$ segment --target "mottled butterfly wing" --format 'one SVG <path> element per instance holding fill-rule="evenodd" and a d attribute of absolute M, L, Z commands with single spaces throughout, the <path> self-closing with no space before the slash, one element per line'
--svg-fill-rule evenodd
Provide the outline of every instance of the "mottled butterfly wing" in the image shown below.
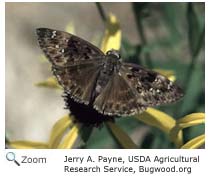
<path fill-rule="evenodd" d="M 102 51 L 90 43 L 74 35 L 70 34 L 66 32 L 56 30 L 45 28 L 41 28 L 37 29 L 38 42 L 41 48 L 47 57 L 53 65 L 57 66 L 68 67 L 66 66 L 78 65 L 88 63 L 95 60 L 101 60 L 101 59 L 104 55 Z"/>
<path fill-rule="evenodd" d="M 66 93 L 67 93 L 76 101 L 81 103 L 88 104 L 90 103 L 93 91 L 95 87 L 95 85 L 100 69 L 100 64 L 99 66 L 94 64 L 87 64 L 89 65 L 84 65 L 76 66 L 69 68 L 70 67 L 59 68 L 53 67 L 53 71 L 55 76 L 57 77 L 58 81 L 63 87 Z"/>
<path fill-rule="evenodd" d="M 99 112 L 105 115 L 110 115 L 112 116 L 117 115 L 121 116 L 126 115 L 130 115 L 140 113 L 145 110 L 148 106 L 152 106 L 174 102 L 183 96 L 181 89 L 165 77 L 157 73 L 134 64 L 123 63 L 117 61 L 112 58 L 114 56 L 119 59 L 117 51 L 112 50 L 105 56 L 98 48 L 86 41 L 80 38 L 68 33 L 60 31 L 43 28 L 39 28 L 37 32 L 39 44 L 47 57 L 52 64 L 52 68 L 55 75 L 67 94 L 76 101 L 80 103 L 88 104 L 88 107 L 93 106 Z"/>
<path fill-rule="evenodd" d="M 127 115 L 131 115 L 143 112 L 147 107 L 160 105 L 174 102 L 181 98 L 183 95 L 182 91 L 179 87 L 169 80 L 164 76 L 156 72 L 144 68 L 134 64 L 122 63 L 119 72 L 114 73 L 112 77 L 106 86 L 101 93 L 96 99 L 94 103 L 94 108 L 100 112 L 109 115 L 117 115 L 122 116 Z"/>
<path fill-rule="evenodd" d="M 113 75 L 106 86 L 99 95 L 96 99 L 94 103 L 94 108 L 100 112 L 106 115 L 116 115 L 121 116 L 130 115 L 138 113 L 140 113 L 146 109 L 146 106 L 140 102 L 139 103 L 135 92 L 132 87 L 130 87 L 128 83 L 126 81 L 120 74 L 116 73 L 113 74 Z"/>
<path fill-rule="evenodd" d="M 181 98 L 183 96 L 183 92 L 182 91 L 179 87 L 169 80 L 164 76 L 158 73 L 148 69 L 139 66 L 134 64 L 127 63 L 123 63 L 121 69 L 120 68 L 120 73 L 130 87 L 132 87 L 134 91 L 139 103 L 144 105 L 147 106 L 155 106 L 174 102 Z"/>
<path fill-rule="evenodd" d="M 58 81 L 64 89 L 75 101 L 80 102 L 87 104 L 89 103 L 91 96 L 96 80 L 98 74 L 102 63 L 102 59 L 104 55 L 99 49 L 88 42 L 73 35 L 65 32 L 49 29 L 43 28 L 39 28 L 41 29 L 37 29 L 38 41 L 41 48 L 49 60 L 52 64 L 52 68 L 55 76 L 56 76 Z"/>

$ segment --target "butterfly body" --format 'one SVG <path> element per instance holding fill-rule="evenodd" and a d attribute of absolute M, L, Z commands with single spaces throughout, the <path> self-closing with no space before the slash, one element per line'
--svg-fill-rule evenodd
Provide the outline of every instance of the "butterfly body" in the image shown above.
<path fill-rule="evenodd" d="M 53 72 L 61 86 L 63 87 L 65 92 L 75 101 L 92 107 L 100 113 L 105 115 L 116 116 L 114 115 L 120 116 L 131 115 L 143 112 L 148 106 L 152 106 L 170 103 L 182 98 L 183 94 L 180 88 L 165 77 L 158 73 L 135 64 L 127 63 L 122 62 L 119 52 L 115 50 L 110 50 L 105 54 L 99 49 L 90 43 L 74 35 L 61 31 L 44 28 L 39 29 L 37 29 L 38 41 L 41 48 L 52 65 Z"/>
<path fill-rule="evenodd" d="M 115 72 L 119 72 L 119 69 L 122 63 L 121 63 L 120 59 L 120 55 L 117 55 L 111 54 L 117 52 L 116 50 L 110 50 L 106 53 L 108 53 L 105 57 L 105 61 L 103 67 L 103 72 L 106 74 L 111 75 Z"/>

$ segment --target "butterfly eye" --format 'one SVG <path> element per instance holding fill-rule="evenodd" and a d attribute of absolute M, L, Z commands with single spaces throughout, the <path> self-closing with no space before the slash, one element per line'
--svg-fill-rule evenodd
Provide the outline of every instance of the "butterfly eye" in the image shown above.
<path fill-rule="evenodd" d="M 120 56 L 119 52 L 113 52 L 115 53 L 111 53 L 118 59 L 122 58 L 121 57 L 121 54 Z"/>
<path fill-rule="evenodd" d="M 110 49 L 109 51 L 106 52 L 106 55 L 110 55 L 111 53 Z"/>
<path fill-rule="evenodd" d="M 117 50 L 112 49 L 112 50 L 107 51 L 106 54 L 106 55 L 110 56 L 114 56 L 115 58 L 120 59 L 121 57 L 121 56 Z"/>

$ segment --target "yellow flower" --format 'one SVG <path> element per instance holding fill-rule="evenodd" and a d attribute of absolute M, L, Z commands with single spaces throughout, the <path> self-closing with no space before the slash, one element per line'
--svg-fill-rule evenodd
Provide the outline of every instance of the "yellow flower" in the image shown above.
<path fill-rule="evenodd" d="M 176 122 L 174 118 L 165 113 L 160 111 L 153 108 L 148 108 L 146 111 L 139 115 L 138 115 L 134 117 L 141 121 L 151 126 L 153 126 L 161 130 L 167 134 L 169 134 L 171 129 L 175 126 Z M 182 135 L 182 131 L 181 131 L 177 134 L 176 138 L 172 139 L 173 142 L 178 146 L 182 145 L 182 140 L 183 142 Z"/>
<path fill-rule="evenodd" d="M 46 80 L 42 82 L 36 83 L 35 85 L 40 87 L 44 87 L 58 89 L 62 89 L 62 88 L 58 83 L 55 77 L 53 76 L 54 77 L 50 77 Z"/>
<path fill-rule="evenodd" d="M 107 125 L 110 129 L 112 133 L 115 137 L 118 142 L 120 143 L 123 148 L 128 149 L 134 149 L 138 148 L 138 147 L 126 133 L 118 126 L 115 123 L 111 122 L 106 122 Z"/>
<path fill-rule="evenodd" d="M 103 38 L 101 46 L 101 50 L 105 53 L 109 50 L 112 49 L 119 50 L 121 45 L 121 34 L 120 25 L 116 17 L 112 14 L 110 14 L 108 20 L 107 18 L 105 34 Z"/>
<path fill-rule="evenodd" d="M 203 113 L 193 113 L 188 115 L 187 115 L 182 118 L 181 118 L 177 120 L 175 125 L 174 126 L 170 131 L 170 135 L 169 133 L 171 139 L 174 140 L 176 139 L 178 134 L 185 128 L 186 128 L 197 125 L 204 123 L 205 123 L 205 114 Z M 184 148 L 197 148 L 204 144 L 205 140 L 205 136 L 204 134 L 200 136 L 193 139 L 189 141 L 185 144 L 183 146 L 179 146 L 179 147 Z"/>
<path fill-rule="evenodd" d="M 66 115 L 56 122 L 52 129 L 49 141 L 46 143 L 42 142 L 30 141 L 12 141 L 8 143 L 9 146 L 13 148 L 20 149 L 44 149 L 42 148 L 48 149 L 52 149 L 56 148 L 61 149 L 67 149 L 72 148 L 79 134 L 79 131 L 81 127 L 81 125 L 74 125 L 71 118 L 67 115 Z"/>
<path fill-rule="evenodd" d="M 176 144 L 177 148 L 197 148 L 204 144 L 204 135 L 199 136 L 191 140 L 183 145 L 183 128 L 204 123 L 204 113 L 194 113 L 186 116 L 176 121 L 173 117 L 165 113 L 153 108 L 149 108 L 141 114 L 135 116 L 133 117 L 148 125 L 159 129 L 165 133 L 169 136 L 170 140 Z M 12 148 L 53 148 L 68 149 L 74 147 L 75 142 L 79 135 L 82 127 L 81 124 L 74 124 L 73 121 L 74 117 L 66 115 L 56 122 L 51 131 L 51 134 L 48 142 L 47 143 L 31 141 L 12 141 L 8 143 Z M 119 23 L 116 17 L 112 14 L 110 14 L 107 20 L 105 34 L 102 41 L 101 45 L 101 49 L 104 53 L 108 50 L 113 49 L 119 50 L 121 43 L 121 31 Z M 111 131 L 117 141 L 121 144 L 122 148 L 139 148 L 126 133 L 116 124 L 112 122 L 107 122 L 106 124 Z M 46 81 L 38 83 L 35 85 L 49 88 L 62 89 L 54 77 L 49 77 Z M 176 78 L 173 71 L 165 70 L 155 69 L 155 71 L 159 72 L 167 77 L 172 81 L 175 81 Z M 67 26 L 66 30 L 71 33 L 74 33 L 74 28 L 72 22 Z"/>

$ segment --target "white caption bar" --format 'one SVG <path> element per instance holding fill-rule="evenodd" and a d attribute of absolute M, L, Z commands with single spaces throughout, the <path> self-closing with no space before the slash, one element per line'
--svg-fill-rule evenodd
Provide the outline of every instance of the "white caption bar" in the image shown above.
<path fill-rule="evenodd" d="M 56 175 L 64 175 L 82 176 L 89 175 L 93 176 L 104 175 L 114 176 L 119 175 L 121 176 L 142 175 L 197 175 L 204 171 L 207 167 L 205 163 L 207 163 L 205 155 L 205 150 L 84 150 L 80 149 L 76 150 L 13 150 L 7 149 L 5 152 L 5 169 L 8 175 L 18 175 L 27 176 L 32 173 L 39 175 L 51 174 Z"/>

